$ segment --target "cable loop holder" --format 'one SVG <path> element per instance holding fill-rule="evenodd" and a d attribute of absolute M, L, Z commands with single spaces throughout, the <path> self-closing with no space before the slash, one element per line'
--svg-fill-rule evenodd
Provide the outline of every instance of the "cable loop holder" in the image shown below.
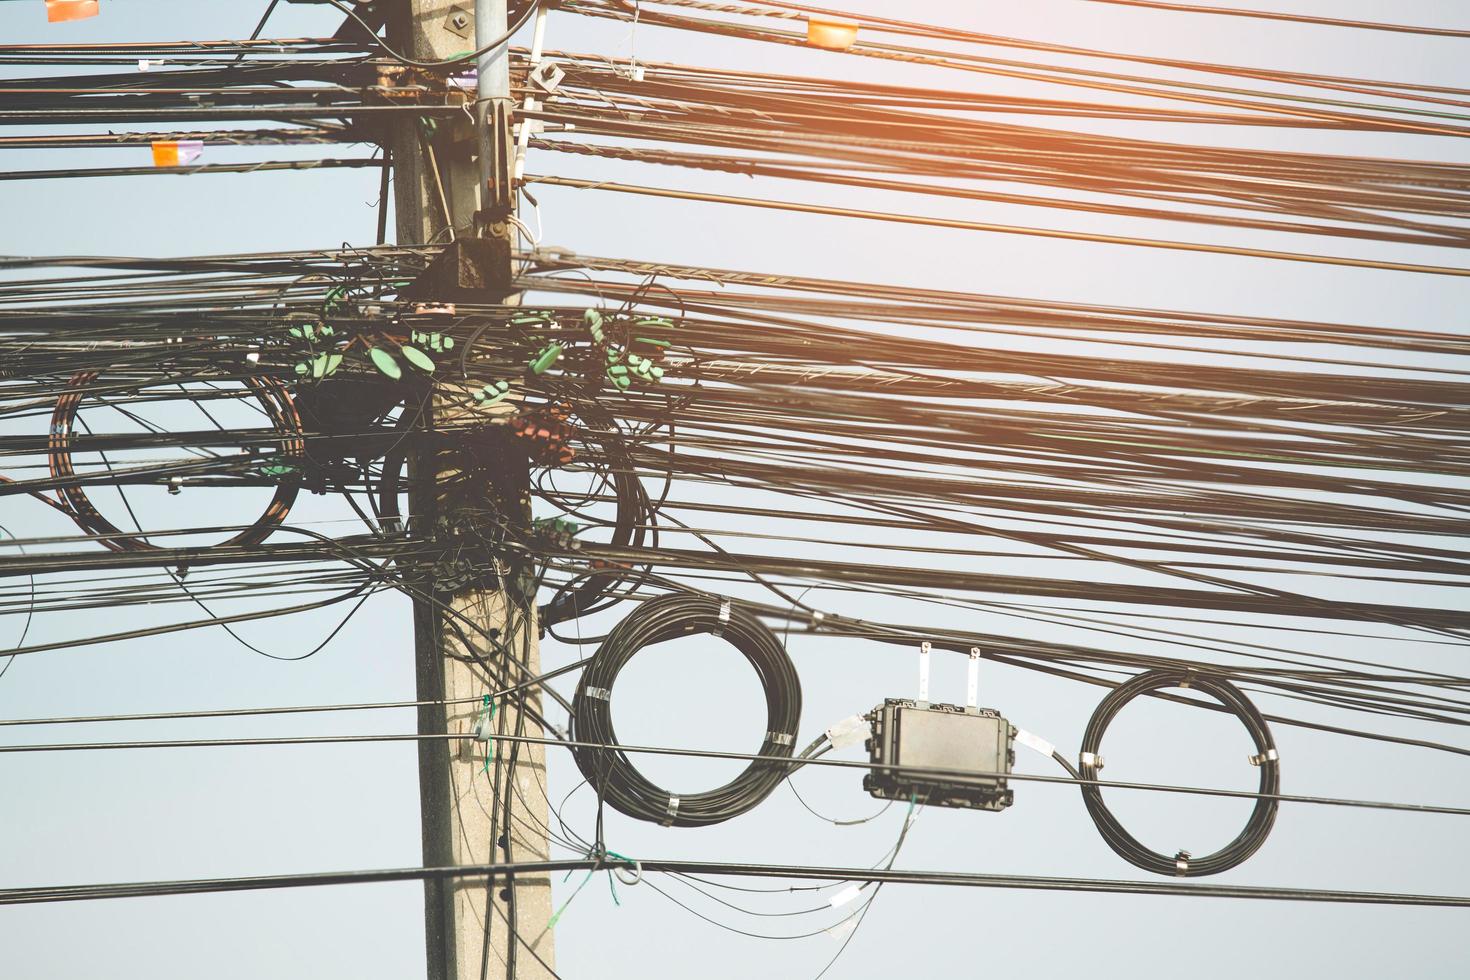
<path fill-rule="evenodd" d="M 794 744 L 794 735 L 782 732 L 772 732 L 768 731 L 766 734 L 767 741 L 780 745 L 790 745 Z"/>
<path fill-rule="evenodd" d="M 585 692 L 586 696 L 610 702 L 610 697 L 611 693 L 610 689 L 601 687 L 586 687 Z"/>
<path fill-rule="evenodd" d="M 665 827 L 670 827 L 677 818 L 680 799 L 677 795 L 670 795 L 668 799 L 665 818 L 660 824 Z"/>
<path fill-rule="evenodd" d="M 1091 752 L 1081 752 L 1080 757 L 1081 766 L 1090 767 L 1101 771 L 1104 767 L 1104 760 L 1102 756 Z"/>
<path fill-rule="evenodd" d="M 980 647 L 970 647 L 967 679 L 967 697 L 966 706 L 970 709 L 976 709 L 978 704 L 979 665 L 982 653 Z"/>
<path fill-rule="evenodd" d="M 1251 765 L 1259 767 L 1268 762 L 1275 762 L 1279 761 L 1279 755 L 1276 749 L 1272 747 L 1261 753 L 1248 756 L 1248 760 Z"/>
<path fill-rule="evenodd" d="M 932 645 L 929 641 L 922 641 L 920 645 L 919 658 L 919 672 L 918 695 L 917 701 L 921 705 L 927 705 L 929 701 L 930 675 L 930 664 Z"/>
<path fill-rule="evenodd" d="M 1192 856 L 1191 852 L 1182 849 L 1177 852 L 1175 856 L 1176 876 L 1183 877 L 1187 877 L 1189 870 L 1189 860 Z"/>
<path fill-rule="evenodd" d="M 619 858 L 623 863 L 613 865 L 610 870 L 617 880 L 627 886 L 635 886 L 641 882 L 643 873 L 641 863 L 638 859 L 625 858 L 620 855 L 615 855 L 609 852 L 609 856 Z"/>

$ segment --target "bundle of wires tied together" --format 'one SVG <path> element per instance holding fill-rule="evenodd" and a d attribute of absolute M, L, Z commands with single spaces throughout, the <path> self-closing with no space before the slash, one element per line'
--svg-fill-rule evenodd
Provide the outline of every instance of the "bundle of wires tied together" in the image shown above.
<path fill-rule="evenodd" d="M 1261 847 L 1271 830 L 1277 813 L 1280 784 L 1279 757 L 1265 719 L 1238 688 L 1226 680 L 1190 670 L 1160 669 L 1146 672 L 1115 688 L 1098 706 L 1085 729 L 1080 760 L 1080 779 L 1097 780 L 1104 761 L 1099 751 L 1107 727 L 1126 705 L 1140 696 L 1175 687 L 1198 690 L 1220 702 L 1224 709 L 1238 717 L 1255 743 L 1257 753 L 1248 760 L 1260 769 L 1258 797 L 1245 827 L 1231 842 L 1212 854 L 1196 859 L 1183 850 L 1170 857 L 1145 847 L 1123 827 L 1103 801 L 1101 789 L 1094 782 L 1081 785 L 1084 802 L 1102 837 L 1112 850 L 1135 866 L 1156 874 L 1192 877 L 1218 874 L 1245 862 Z M 1060 755 L 1055 755 L 1075 778 L 1079 775 Z"/>
<path fill-rule="evenodd" d="M 649 781 L 633 766 L 626 753 L 614 747 L 618 743 L 611 719 L 610 694 L 619 672 L 638 651 L 650 645 L 693 634 L 710 634 L 723 638 L 743 654 L 756 671 L 765 694 L 768 715 L 767 732 L 757 755 L 791 757 L 801 711 L 801 692 L 798 676 L 781 643 L 761 621 L 728 603 L 705 595 L 675 594 L 648 601 L 615 627 L 582 674 L 575 696 L 572 739 L 585 744 L 573 750 L 578 767 L 601 799 L 625 815 L 670 826 L 691 827 L 718 823 L 744 813 L 763 801 L 790 771 L 790 764 L 763 759 L 754 761 L 733 780 L 713 790 L 685 795 L 672 794 Z"/>

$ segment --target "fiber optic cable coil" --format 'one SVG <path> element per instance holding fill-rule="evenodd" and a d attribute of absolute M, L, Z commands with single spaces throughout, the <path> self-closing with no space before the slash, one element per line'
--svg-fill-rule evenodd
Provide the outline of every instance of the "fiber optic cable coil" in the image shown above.
<path fill-rule="evenodd" d="M 703 595 L 675 594 L 648 601 L 614 627 L 582 675 L 575 694 L 572 739 L 613 748 L 574 747 L 576 763 L 592 789 L 613 808 L 629 816 L 667 826 L 690 827 L 715 824 L 747 812 L 765 799 L 791 770 L 792 764 L 764 759 L 755 760 L 733 780 L 711 791 L 673 795 L 642 776 L 618 745 L 610 714 L 610 692 L 622 667 L 642 648 L 686 635 L 709 634 L 723 638 L 743 654 L 757 672 L 767 702 L 767 732 L 757 755 L 790 758 L 802 710 L 799 677 L 779 640 L 759 619 L 726 601 Z"/>
<path fill-rule="evenodd" d="M 1125 706 L 1137 697 L 1172 688 L 1188 688 L 1210 696 L 1241 721 L 1255 744 L 1256 753 L 1247 760 L 1259 769 L 1258 798 L 1244 828 L 1231 842 L 1215 852 L 1197 859 L 1184 850 L 1170 856 L 1145 847 L 1122 826 L 1103 801 L 1101 787 L 1089 783 L 1080 786 L 1084 802 L 1107 846 L 1130 863 L 1152 873 L 1181 877 L 1196 877 L 1217 874 L 1238 866 L 1256 853 L 1270 833 L 1277 814 L 1280 785 L 1280 759 L 1265 719 L 1243 693 L 1227 680 L 1193 670 L 1170 668 L 1147 671 L 1118 686 L 1101 702 L 1090 719 L 1081 744 L 1080 773 L 1059 754 L 1053 754 L 1075 777 L 1098 781 L 1104 761 L 1099 749 L 1108 726 Z"/>

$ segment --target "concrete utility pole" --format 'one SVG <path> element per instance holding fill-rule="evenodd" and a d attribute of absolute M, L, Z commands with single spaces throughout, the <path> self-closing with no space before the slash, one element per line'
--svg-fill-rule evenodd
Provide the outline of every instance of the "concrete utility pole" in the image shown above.
<path fill-rule="evenodd" d="M 457 117 L 430 130 L 417 118 L 395 125 L 392 141 L 398 243 L 458 242 L 476 256 L 482 279 L 472 293 L 477 302 L 511 302 L 510 223 L 514 202 L 508 168 L 513 155 L 508 47 L 479 58 L 476 124 Z M 539 745 L 425 740 L 418 751 L 425 866 L 548 858 L 544 749 Z M 477 575 L 432 576 L 422 584 L 462 617 L 461 621 L 424 600 L 414 605 L 418 699 L 477 699 L 539 673 L 535 600 L 517 592 L 515 569 L 480 566 Z M 549 979 L 553 962 L 549 876 L 519 876 L 512 882 L 468 878 L 424 883 L 428 980 L 476 980 L 480 978 Z M 529 469 L 524 455 L 493 435 L 468 481 L 463 457 L 430 449 L 410 466 L 412 526 L 420 533 L 486 522 L 487 512 L 521 524 L 529 519 Z M 505 0 L 394 0 L 387 19 L 389 43 L 416 60 L 439 61 L 490 45 L 508 28 Z M 480 702 L 419 709 L 420 733 L 468 733 L 483 719 L 497 732 L 541 737 L 539 692 L 532 691 L 524 715 L 513 701 L 498 699 L 492 710 Z M 436 395 L 427 428 L 452 429 L 467 422 L 463 400 Z M 465 620 L 498 639 L 488 641 Z M 420 481 L 432 473 L 432 489 Z"/>

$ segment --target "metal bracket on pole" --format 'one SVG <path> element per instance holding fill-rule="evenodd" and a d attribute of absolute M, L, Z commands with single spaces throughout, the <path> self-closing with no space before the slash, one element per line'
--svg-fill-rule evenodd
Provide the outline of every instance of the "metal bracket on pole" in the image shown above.
<path fill-rule="evenodd" d="M 514 209 L 514 191 L 512 177 L 514 146 L 511 130 L 511 96 L 509 78 L 509 45 L 504 43 L 482 53 L 477 60 L 477 94 L 476 117 L 479 133 L 481 206 L 477 223 L 482 230 L 490 231 L 497 225 L 506 225 Z M 475 17 L 475 44 L 482 48 L 492 44 L 504 32 L 507 21 L 505 0 L 476 0 Z M 502 236 L 507 233 L 504 229 L 491 232 Z"/>
<path fill-rule="evenodd" d="M 548 9 L 543 3 L 536 11 L 532 45 L 530 52 L 530 77 L 549 94 L 555 89 L 563 74 L 556 65 L 549 66 L 554 72 L 541 72 L 541 63 Z M 538 101 L 529 90 L 524 100 L 512 175 L 512 181 L 519 181 L 522 175 L 533 123 L 530 114 L 540 106 Z"/>

